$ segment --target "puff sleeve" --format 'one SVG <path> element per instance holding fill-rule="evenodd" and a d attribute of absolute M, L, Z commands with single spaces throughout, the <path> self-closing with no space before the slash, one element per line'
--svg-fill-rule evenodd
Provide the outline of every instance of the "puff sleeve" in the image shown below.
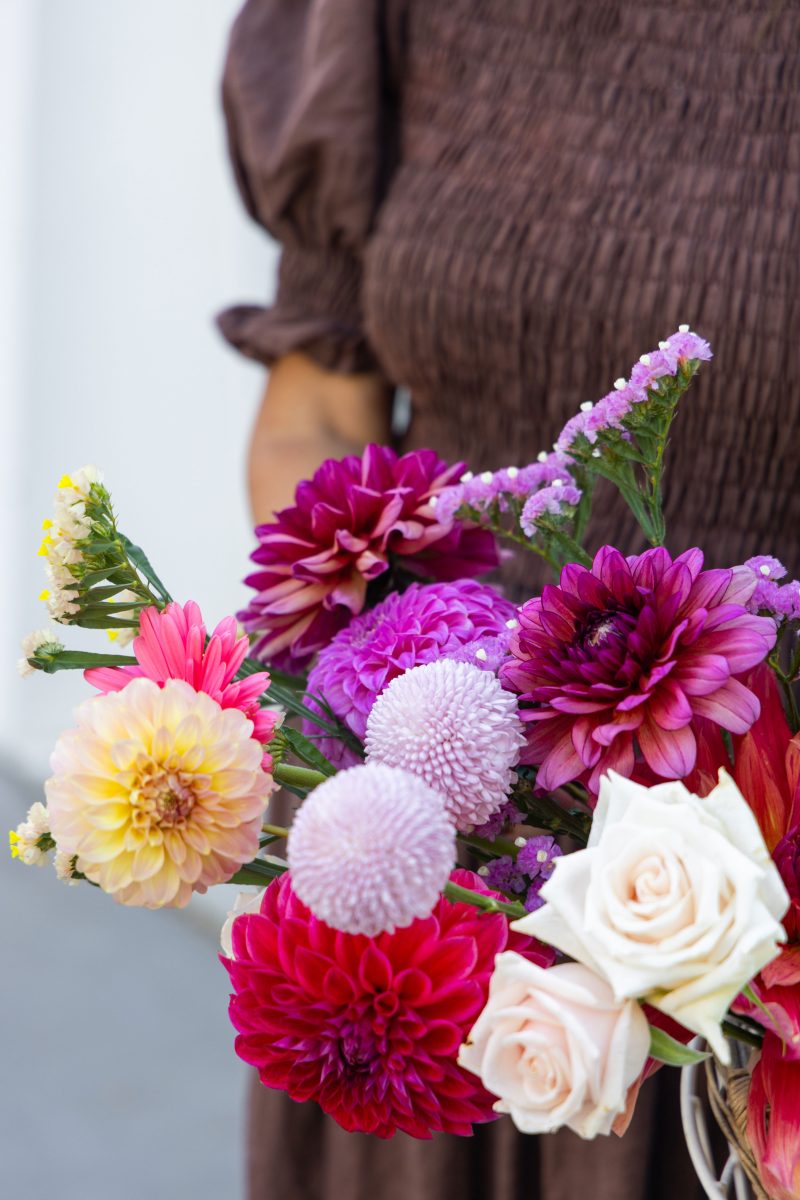
<path fill-rule="evenodd" d="M 364 334 L 361 313 L 361 256 L 376 210 L 383 170 L 382 153 L 383 92 L 380 0 L 249 0 L 233 26 L 223 80 L 223 103 L 230 152 L 238 186 L 247 210 L 282 246 L 276 298 L 269 308 L 243 304 L 224 311 L 217 320 L 226 339 L 244 354 L 268 364 L 293 350 L 302 350 L 326 368 L 346 372 L 374 370 L 376 364 Z"/>

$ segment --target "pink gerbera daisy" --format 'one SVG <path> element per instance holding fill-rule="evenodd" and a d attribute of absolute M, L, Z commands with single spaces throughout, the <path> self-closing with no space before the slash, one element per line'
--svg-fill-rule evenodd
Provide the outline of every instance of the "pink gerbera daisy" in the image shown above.
<path fill-rule="evenodd" d="M 259 672 L 237 681 L 233 680 L 248 652 L 247 636 L 238 636 L 234 617 L 223 618 L 208 639 L 199 607 L 194 601 L 182 605 L 172 602 L 162 612 L 154 607 L 143 610 L 140 619 L 140 635 L 132 642 L 137 665 L 108 668 L 96 668 L 85 671 L 85 680 L 104 693 L 119 691 L 135 678 L 147 677 L 162 686 L 170 679 L 180 679 L 215 699 L 223 709 L 238 708 L 253 724 L 253 738 L 265 745 L 270 740 L 279 717 L 278 712 L 260 707 L 260 698 L 268 688 L 270 679 L 268 672 Z M 271 769 L 271 759 L 265 754 L 264 769 Z"/>
<path fill-rule="evenodd" d="M 758 699 L 739 677 L 764 659 L 776 642 L 775 622 L 751 614 L 746 607 L 757 580 L 747 568 L 702 571 L 703 555 L 699 549 L 690 549 L 673 561 L 665 549 L 657 548 L 627 559 L 609 545 L 598 552 L 590 569 L 571 563 L 562 570 L 559 586 L 548 586 L 519 610 L 520 627 L 512 636 L 509 656 L 500 672 L 504 684 L 522 695 L 521 718 L 528 723 L 527 744 L 521 761 L 539 766 L 537 783 L 547 791 L 580 777 L 596 793 L 600 776 L 611 768 L 629 777 L 634 769 L 636 745 L 655 775 L 677 780 L 692 772 L 698 754 L 694 721 L 701 716 L 736 734 L 744 733 L 760 715 Z"/>
<path fill-rule="evenodd" d="M 457 1061 L 458 1050 L 484 1006 L 496 955 L 508 947 L 545 966 L 552 962 L 552 950 L 511 930 L 505 915 L 485 913 L 471 905 L 440 899 L 431 915 L 394 932 L 371 937 L 334 931 L 314 916 L 295 894 L 288 874 L 266 888 L 260 910 L 234 918 L 231 959 L 222 958 L 233 984 L 229 1015 L 239 1034 L 235 1043 L 238 1055 L 257 1069 L 264 1085 L 284 1090 L 296 1101 L 314 1100 L 344 1128 L 390 1138 L 397 1130 L 425 1139 L 438 1130 L 467 1136 L 474 1125 L 495 1119 L 494 1098 Z M 485 893 L 487 889 L 471 872 L 457 871 L 451 877 L 461 885 Z"/>

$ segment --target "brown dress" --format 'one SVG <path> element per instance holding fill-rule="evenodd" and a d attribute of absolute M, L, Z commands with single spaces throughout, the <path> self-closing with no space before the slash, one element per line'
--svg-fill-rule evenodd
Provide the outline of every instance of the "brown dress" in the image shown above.
<path fill-rule="evenodd" d="M 223 90 L 232 154 L 243 198 L 253 216 L 283 242 L 278 295 L 272 307 L 235 307 L 220 318 L 224 334 L 243 352 L 265 363 L 296 349 L 337 371 L 377 370 L 411 392 L 413 415 L 407 445 L 428 445 L 477 469 L 526 463 L 550 443 L 581 402 L 599 398 L 641 353 L 686 321 L 711 341 L 716 360 L 703 370 L 676 423 L 667 480 L 668 545 L 675 551 L 700 543 L 712 564 L 731 565 L 756 552 L 774 552 L 796 573 L 800 563 L 800 0 L 421 0 L 249 0 L 233 31 Z M 589 1193 L 593 1200 L 648 1200 L 699 1196 L 682 1149 L 672 1071 L 645 1089 L 628 1136 L 585 1144 L 568 1133 L 540 1139 L 518 1137 L 505 1121 L 478 1131 L 473 1139 L 378 1140 L 343 1133 L 316 1110 L 257 1087 L 251 1109 L 251 1200 L 430 1200 L 451 1195 L 478 1200 L 563 1200 Z M 620 504 L 601 494 L 591 538 L 634 550 L 642 544 Z M 522 563 L 515 583 L 532 591 L 531 566 Z"/>

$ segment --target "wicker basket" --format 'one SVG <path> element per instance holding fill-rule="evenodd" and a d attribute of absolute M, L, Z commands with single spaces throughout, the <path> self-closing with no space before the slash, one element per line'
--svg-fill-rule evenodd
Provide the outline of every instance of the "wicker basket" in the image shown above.
<path fill-rule="evenodd" d="M 728 1069 L 712 1058 L 705 1061 L 706 1100 L 701 1093 L 702 1076 L 696 1064 L 683 1068 L 681 1083 L 681 1113 L 688 1149 L 697 1174 L 709 1200 L 773 1200 L 760 1182 L 754 1157 L 746 1135 L 747 1103 L 751 1075 L 742 1058 L 741 1045 L 732 1046 L 735 1065 Z M 728 1144 L 730 1154 L 720 1175 L 715 1165 L 708 1128 L 708 1112 L 709 1106 Z M 703 1049 L 703 1042 L 697 1038 L 692 1044 L 693 1049 Z"/>

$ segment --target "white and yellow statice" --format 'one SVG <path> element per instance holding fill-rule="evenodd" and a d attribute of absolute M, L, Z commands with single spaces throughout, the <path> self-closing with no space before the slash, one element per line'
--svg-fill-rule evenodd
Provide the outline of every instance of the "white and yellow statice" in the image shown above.
<path fill-rule="evenodd" d="M 36 802 L 30 807 L 25 821 L 19 824 L 16 830 L 9 833 L 9 840 L 12 857 L 17 858 L 25 865 L 43 866 L 47 861 L 48 852 L 53 846 L 50 830 L 49 814 L 46 807 L 40 802 Z"/>
<path fill-rule="evenodd" d="M 33 674 L 35 669 L 28 660 L 35 657 L 39 651 L 58 653 L 64 649 L 54 629 L 50 628 L 43 628 L 27 635 L 21 643 L 23 655 L 18 661 L 18 672 L 23 678 Z"/>
<path fill-rule="evenodd" d="M 54 870 L 57 878 L 71 886 L 77 885 L 80 881 L 75 875 L 75 856 L 56 848 L 53 861 Z"/>
<path fill-rule="evenodd" d="M 38 554 L 45 558 L 48 587 L 39 597 L 46 601 L 50 614 L 55 620 L 63 622 L 79 611 L 79 569 L 84 557 L 83 545 L 92 533 L 93 523 L 87 508 L 91 504 L 93 488 L 102 488 L 102 476 L 95 466 L 87 466 L 61 478 L 55 497 L 53 516 L 43 522 L 44 535 Z"/>
<path fill-rule="evenodd" d="M 75 869 L 124 904 L 153 908 L 186 905 L 192 893 L 227 880 L 257 855 L 263 813 L 274 782 L 262 769 L 263 748 L 252 736 L 253 724 L 236 708 L 223 709 L 215 700 L 180 680 L 169 680 L 163 688 L 149 679 L 135 679 L 120 691 L 92 698 L 77 710 L 77 726 L 60 737 L 51 760 L 53 775 L 46 784 L 51 831 L 61 853 L 76 857 Z"/>

